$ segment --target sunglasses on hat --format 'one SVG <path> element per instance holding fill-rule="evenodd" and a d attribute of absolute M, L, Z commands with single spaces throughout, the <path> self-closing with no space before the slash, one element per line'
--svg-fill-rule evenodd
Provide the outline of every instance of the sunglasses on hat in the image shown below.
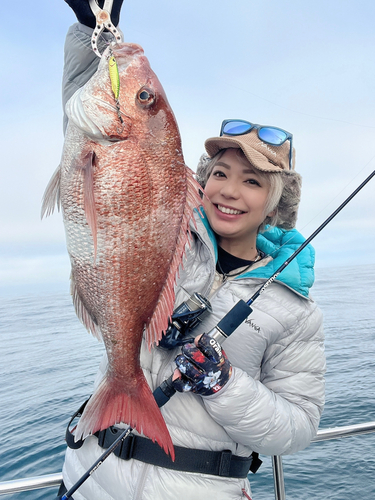
<path fill-rule="evenodd" d="M 226 135 L 229 136 L 235 136 L 247 134 L 253 129 L 257 130 L 258 137 L 265 143 L 275 146 L 279 146 L 283 144 L 288 140 L 290 141 L 289 162 L 289 169 L 292 170 L 292 141 L 293 135 L 285 130 L 271 126 L 262 126 L 257 124 L 253 124 L 244 120 L 239 120 L 230 119 L 222 121 L 220 136 Z"/>

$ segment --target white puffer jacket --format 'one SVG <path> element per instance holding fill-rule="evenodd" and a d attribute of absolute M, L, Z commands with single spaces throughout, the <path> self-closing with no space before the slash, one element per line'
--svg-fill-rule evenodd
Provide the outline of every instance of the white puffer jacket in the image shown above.
<path fill-rule="evenodd" d="M 215 395 L 203 398 L 191 393 L 177 394 L 161 409 L 174 444 L 184 447 L 217 451 L 228 450 L 239 456 L 248 456 L 254 451 L 268 455 L 291 454 L 306 447 L 316 433 L 324 403 L 324 381 L 325 361 L 323 343 L 322 315 L 315 302 L 306 295 L 313 280 L 313 250 L 308 246 L 293 263 L 292 272 L 285 270 L 278 278 L 286 280 L 272 283 L 253 305 L 253 314 L 225 341 L 224 348 L 234 368 L 232 376 L 226 386 Z M 209 500 L 245 499 L 243 491 L 251 495 L 248 479 L 223 478 L 209 475 L 172 471 L 133 460 L 125 461 L 111 455 L 74 495 L 74 500 L 171 500 L 177 497 L 186 500 L 205 498 Z M 209 331 L 240 299 L 248 300 L 265 280 L 261 275 L 269 276 L 304 241 L 297 231 L 284 231 L 277 228 L 258 236 L 258 248 L 275 257 L 260 262 L 267 265 L 258 267 L 237 278 L 220 285 L 221 277 L 215 273 L 215 240 L 198 216 L 198 229 L 177 286 L 176 305 L 186 300 L 191 293 L 198 292 L 208 296 L 216 281 L 215 292 L 209 297 L 214 312 L 195 330 L 196 334 Z M 67 450 L 63 472 L 65 485 L 70 488 L 95 461 L 104 450 L 98 446 L 96 437 L 88 437 L 80 450 Z M 177 349 L 169 351 L 159 348 L 150 350 L 143 344 L 141 352 L 141 364 L 149 384 L 153 390 L 172 373 Z M 105 358 L 101 365 L 97 383 L 105 371 L 106 363 Z"/>
<path fill-rule="evenodd" d="M 293 453 L 306 447 L 316 433 L 324 401 L 324 379 L 325 361 L 323 347 L 322 314 L 307 293 L 313 282 L 313 250 L 308 246 L 279 276 L 280 281 L 272 283 L 253 305 L 253 312 L 225 343 L 224 348 L 234 368 L 231 379 L 223 389 L 213 396 L 203 398 L 189 393 L 175 395 L 161 410 L 175 445 L 191 448 L 219 451 L 229 449 L 236 455 L 249 456 L 252 451 L 272 455 Z M 251 494 L 249 480 L 217 477 L 210 475 L 172 471 L 133 460 L 125 461 L 111 455 L 79 489 L 74 495 L 75 500 L 173 500 L 177 497 L 184 500 L 237 500 Z M 273 258 L 262 260 L 260 265 L 240 277 L 221 284 L 221 277 L 215 273 L 216 250 L 215 239 L 206 222 L 197 217 L 198 230 L 194 232 L 194 241 L 187 253 L 185 265 L 176 288 L 176 304 L 180 304 L 195 291 L 209 297 L 214 311 L 195 331 L 196 335 L 209 330 L 241 299 L 247 300 L 298 246 L 303 240 L 297 231 L 286 232 L 276 228 L 258 237 L 257 247 Z M 66 40 L 63 91 L 64 104 L 94 73 L 99 60 L 91 50 L 90 41 L 91 29 L 76 23 L 70 29 Z M 87 471 L 104 450 L 98 446 L 96 437 L 88 437 L 80 450 L 67 450 L 63 471 L 64 482 L 68 489 Z M 157 347 L 150 352 L 144 344 L 141 351 L 141 364 L 150 386 L 154 389 L 171 374 L 175 366 L 173 361 L 179 350 L 167 351 Z M 97 384 L 105 370 L 106 362 L 104 358 L 99 371 Z"/>

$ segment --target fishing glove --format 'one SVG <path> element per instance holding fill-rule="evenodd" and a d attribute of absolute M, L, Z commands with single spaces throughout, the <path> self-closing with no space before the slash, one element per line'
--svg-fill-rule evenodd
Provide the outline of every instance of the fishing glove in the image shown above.
<path fill-rule="evenodd" d="M 190 391 L 205 396 L 214 394 L 221 390 L 228 381 L 232 372 L 232 367 L 224 351 L 219 343 L 204 333 L 197 342 L 197 346 L 193 343 L 188 343 L 182 347 L 182 354 L 176 357 L 175 362 L 181 374 L 181 378 L 178 378 L 173 381 L 173 387 L 179 392 L 186 392 Z"/>
<path fill-rule="evenodd" d="M 90 7 L 88 0 L 64 0 L 72 9 L 76 15 L 77 19 L 80 23 L 85 25 L 91 28 L 95 28 L 96 24 L 96 19 Z M 111 15 L 111 19 L 115 27 L 117 27 L 119 22 L 121 8 L 122 6 L 123 0 L 114 0 Z M 98 0 L 97 2 L 100 8 L 103 8 L 104 0 Z"/>

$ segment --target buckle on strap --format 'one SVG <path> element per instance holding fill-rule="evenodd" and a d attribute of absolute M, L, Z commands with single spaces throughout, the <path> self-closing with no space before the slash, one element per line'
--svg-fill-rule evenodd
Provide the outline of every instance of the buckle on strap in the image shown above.
<path fill-rule="evenodd" d="M 95 433 L 98 439 L 98 445 L 102 448 L 106 449 L 110 447 L 116 440 L 124 430 L 117 427 L 112 426 Z M 134 438 L 136 437 L 131 433 L 112 453 L 123 460 L 129 460 L 132 458 L 135 441 Z"/>
<path fill-rule="evenodd" d="M 134 451 L 135 443 L 136 442 L 135 437 L 133 434 L 129 434 L 129 435 L 123 442 L 119 449 L 115 450 L 115 454 L 120 458 L 124 460 L 130 460 L 133 456 Z"/>
<path fill-rule="evenodd" d="M 117 435 L 119 431 L 120 430 L 112 426 L 110 427 L 102 430 L 95 434 L 98 438 L 98 442 L 99 446 L 106 449 L 107 448 L 113 443 L 118 436 Z"/>
<path fill-rule="evenodd" d="M 229 475 L 231 463 L 232 456 L 232 452 L 229 450 L 225 450 L 221 452 L 221 455 L 219 461 L 218 475 L 221 476 L 228 477 Z"/>
<path fill-rule="evenodd" d="M 101 431 L 96 434 L 98 438 L 98 445 L 105 449 L 109 448 L 124 430 L 124 429 L 119 428 L 112 426 L 108 428 Z M 133 434 L 129 434 L 125 440 L 112 453 L 123 460 L 128 460 L 132 458 L 134 449 L 135 441 L 135 437 Z"/>
<path fill-rule="evenodd" d="M 250 472 L 254 473 L 255 474 L 258 470 L 263 462 L 259 457 L 259 455 L 257 452 L 253 452 L 251 456 L 252 458 L 252 462 L 250 468 Z"/>

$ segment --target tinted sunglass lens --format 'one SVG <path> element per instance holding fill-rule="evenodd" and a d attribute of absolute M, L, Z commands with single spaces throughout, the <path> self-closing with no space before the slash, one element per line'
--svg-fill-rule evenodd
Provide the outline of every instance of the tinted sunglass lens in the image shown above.
<path fill-rule="evenodd" d="M 258 134 L 259 138 L 270 144 L 279 145 L 283 143 L 287 138 L 287 134 L 283 131 L 282 130 L 271 127 L 263 127 L 259 129 Z"/>
<path fill-rule="evenodd" d="M 227 123 L 224 126 L 222 130 L 222 134 L 231 135 L 240 135 L 244 134 L 249 131 L 252 127 L 252 125 L 251 124 L 240 121 L 231 121 Z"/>

